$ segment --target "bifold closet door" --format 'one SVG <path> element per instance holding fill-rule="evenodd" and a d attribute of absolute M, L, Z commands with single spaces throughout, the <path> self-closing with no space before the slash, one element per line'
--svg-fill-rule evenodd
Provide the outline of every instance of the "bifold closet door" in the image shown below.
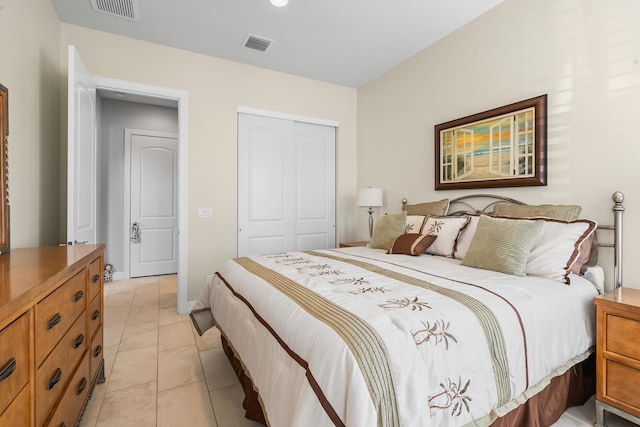
<path fill-rule="evenodd" d="M 238 116 L 238 256 L 299 250 L 308 250 L 335 247 L 335 127 L 241 113 Z"/>

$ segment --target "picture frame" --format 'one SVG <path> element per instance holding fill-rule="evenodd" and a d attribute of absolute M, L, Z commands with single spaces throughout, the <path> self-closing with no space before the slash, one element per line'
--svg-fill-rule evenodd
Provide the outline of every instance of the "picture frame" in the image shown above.
<path fill-rule="evenodd" d="M 435 125 L 435 190 L 488 188 L 530 186 L 547 186 L 547 142 L 547 94 L 529 99 L 444 123 Z"/>
<path fill-rule="evenodd" d="M 0 255 L 10 252 L 9 219 L 8 166 L 8 137 L 9 133 L 8 118 L 8 89 L 0 83 Z"/>

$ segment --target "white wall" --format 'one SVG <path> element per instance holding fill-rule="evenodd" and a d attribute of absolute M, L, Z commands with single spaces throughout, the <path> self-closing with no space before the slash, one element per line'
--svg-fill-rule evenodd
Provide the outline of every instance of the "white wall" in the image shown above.
<path fill-rule="evenodd" d="M 61 23 L 60 60 L 66 67 L 66 45 L 74 44 L 91 73 L 98 76 L 153 85 L 188 92 L 188 244 L 188 300 L 195 300 L 205 284 L 206 276 L 218 270 L 224 260 L 234 257 L 237 251 L 237 109 L 242 106 L 332 120 L 339 122 L 337 149 L 337 241 L 344 241 L 353 228 L 354 206 L 353 195 L 356 189 L 356 90 L 237 63 Z M 197 219 L 197 207 L 213 207 L 213 219 Z"/>
<path fill-rule="evenodd" d="M 178 113 L 176 108 L 172 108 L 110 99 L 101 99 L 101 107 L 100 134 L 98 140 L 100 154 L 99 158 L 101 174 L 99 192 L 102 217 L 99 221 L 99 235 L 103 237 L 99 241 L 106 244 L 105 253 L 105 262 L 113 265 L 116 272 L 122 272 L 124 268 L 123 251 L 123 230 L 129 225 L 124 223 L 123 211 L 124 191 L 124 156 L 125 128 L 161 132 L 178 133 Z"/>
<path fill-rule="evenodd" d="M 640 255 L 635 239 L 640 233 L 640 224 L 634 220 L 640 210 L 640 194 L 637 189 L 640 181 L 638 127 L 640 91 L 640 3 L 636 0 L 539 0 L 506 0 L 497 7 L 358 90 L 358 186 L 379 186 L 385 190 L 385 206 L 380 212 L 399 211 L 402 197 L 418 202 L 458 196 L 475 192 L 496 192 L 531 203 L 562 203 L 583 205 L 583 215 L 608 224 L 612 224 L 611 195 L 616 189 L 626 193 L 624 281 L 628 287 L 640 287 L 633 277 L 632 264 Z M 548 99 L 548 185 L 544 187 L 441 191 L 434 191 L 434 125 L 547 93 Z M 367 237 L 366 213 L 358 212 L 358 238 Z M 611 256 L 611 250 L 603 249 L 601 253 Z"/>
<path fill-rule="evenodd" d="M 58 244 L 60 218 L 59 213 L 60 196 L 59 109 L 60 96 L 59 79 L 60 74 L 59 57 L 60 23 L 50 2 L 39 0 L 21 0 L 17 1 L 2 1 L 0 7 L 0 82 L 9 89 L 9 134 L 10 241 L 12 249 L 23 247 Z"/>

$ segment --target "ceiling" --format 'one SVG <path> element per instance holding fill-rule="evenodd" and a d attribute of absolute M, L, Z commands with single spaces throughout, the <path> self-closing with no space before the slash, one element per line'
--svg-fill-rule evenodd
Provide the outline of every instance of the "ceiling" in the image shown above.
<path fill-rule="evenodd" d="M 354 88 L 360 87 L 502 2 L 504 0 L 289 0 L 289 4 L 283 7 L 274 7 L 266 0 L 50 0 L 63 22 L 269 69 Z M 273 41 L 267 51 L 263 53 L 245 48 L 244 43 L 249 34 Z M 92 3 L 97 6 L 102 12 L 95 11 Z M 105 10 L 116 14 L 105 14 Z"/>

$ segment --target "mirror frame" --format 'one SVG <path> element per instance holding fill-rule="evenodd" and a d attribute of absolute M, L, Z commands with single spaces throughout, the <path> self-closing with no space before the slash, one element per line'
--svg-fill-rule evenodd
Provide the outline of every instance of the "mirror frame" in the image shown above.
<path fill-rule="evenodd" d="M 0 200 L 0 255 L 10 251 L 9 218 L 9 200 L 8 177 L 8 137 L 9 133 L 8 118 L 8 89 L 0 83 Z"/>

